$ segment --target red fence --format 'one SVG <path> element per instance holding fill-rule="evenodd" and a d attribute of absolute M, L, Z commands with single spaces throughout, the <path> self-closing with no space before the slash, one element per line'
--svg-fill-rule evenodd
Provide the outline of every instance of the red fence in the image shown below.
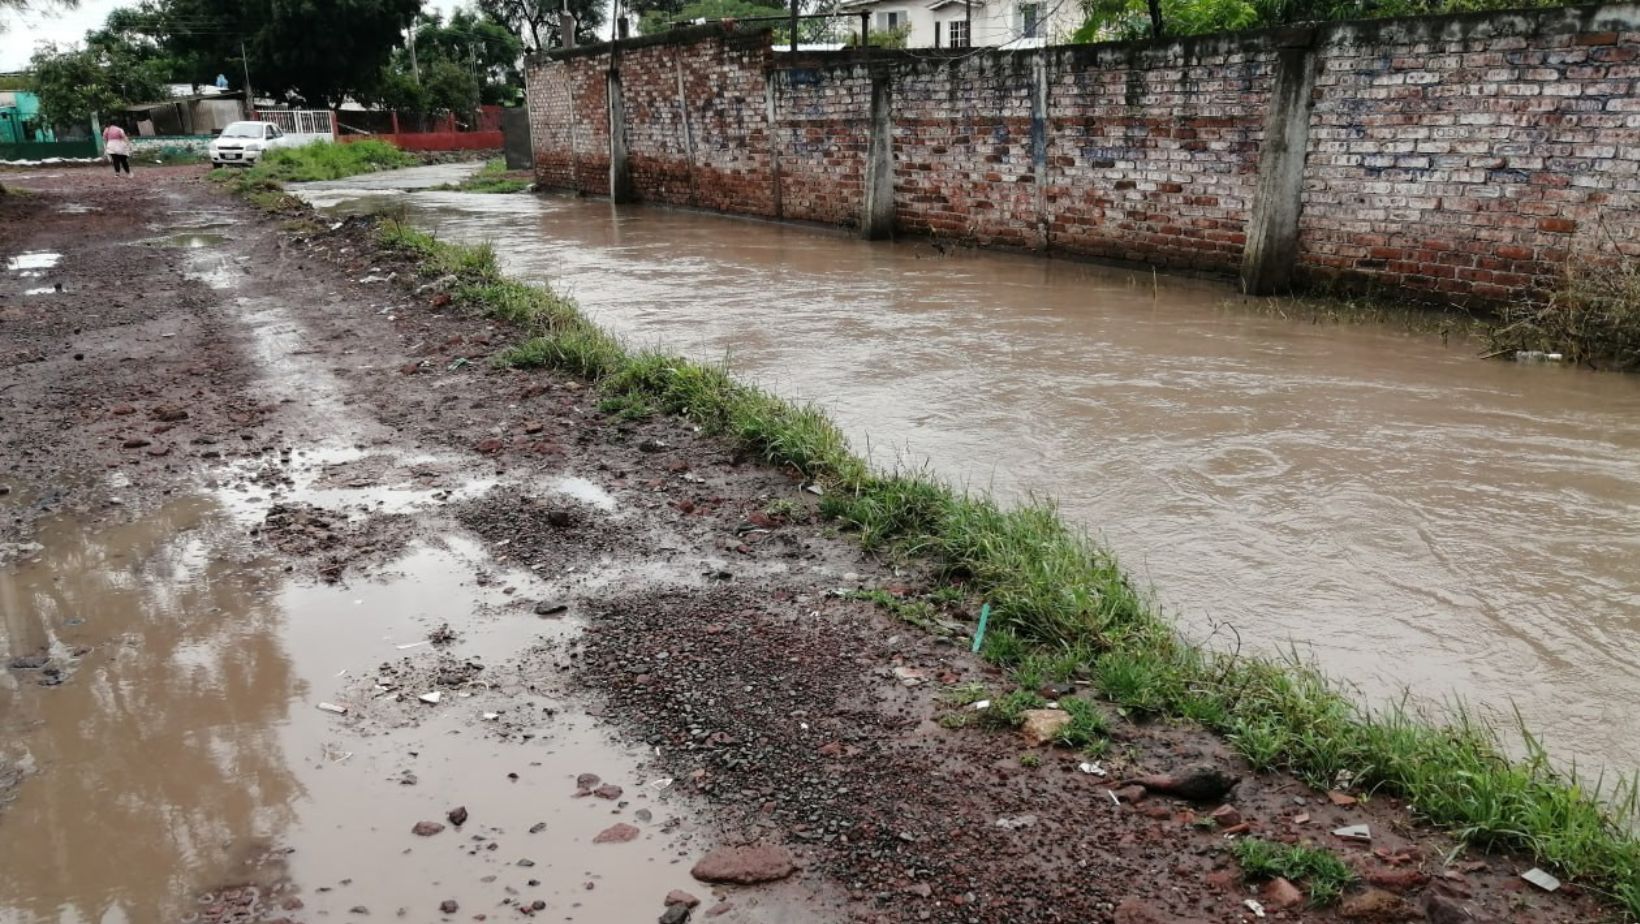
<path fill-rule="evenodd" d="M 347 113 L 343 115 L 339 141 L 346 143 L 369 139 L 387 141 L 405 150 L 423 151 L 476 150 L 501 148 L 503 144 L 501 128 L 501 106 L 481 106 L 476 118 L 471 124 L 459 120 L 452 114 L 433 117 L 421 117 L 388 112 Z M 369 125 L 364 131 L 359 131 L 361 122 Z M 350 128 L 359 133 L 345 134 Z"/>
<path fill-rule="evenodd" d="M 338 139 L 342 144 L 368 140 L 379 140 L 388 142 L 404 150 L 419 151 L 487 150 L 503 148 L 503 133 L 499 131 L 393 133 L 376 135 L 344 135 Z"/>

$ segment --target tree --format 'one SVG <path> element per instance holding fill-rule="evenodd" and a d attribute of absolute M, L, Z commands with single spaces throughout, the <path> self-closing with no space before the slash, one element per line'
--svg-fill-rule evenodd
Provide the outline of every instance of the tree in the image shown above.
<path fill-rule="evenodd" d="M 128 104 L 163 98 L 166 94 L 166 78 L 160 66 L 105 47 L 91 46 L 82 48 L 47 45 L 32 56 L 33 91 L 39 96 L 42 113 L 52 124 L 86 123 L 92 118 L 107 119 L 124 110 Z"/>
<path fill-rule="evenodd" d="M 560 14 L 567 10 L 575 19 L 575 37 L 577 45 L 597 41 L 598 31 L 606 22 L 605 0 L 477 0 L 480 11 L 506 25 L 531 52 L 564 45 L 560 31 Z"/>
<path fill-rule="evenodd" d="M 338 106 L 345 98 L 374 86 L 420 7 L 421 0 L 152 0 L 169 51 L 179 58 L 192 55 L 235 80 L 248 67 L 256 93 L 277 99 L 294 96 L 311 105 Z"/>

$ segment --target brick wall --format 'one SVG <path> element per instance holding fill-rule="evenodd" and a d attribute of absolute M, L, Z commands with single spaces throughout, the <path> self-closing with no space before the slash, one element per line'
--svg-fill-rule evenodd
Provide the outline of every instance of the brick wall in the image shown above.
<path fill-rule="evenodd" d="M 1301 220 L 1301 264 L 1312 277 L 1365 277 L 1391 286 L 1490 299 L 1505 298 L 1520 287 L 1546 287 L 1569 252 L 1622 247 L 1640 255 L 1640 103 L 1640 12 L 1632 7 L 1604 7 L 1346 25 L 1330 30 L 1321 49 Z"/>
<path fill-rule="evenodd" d="M 853 226 L 861 224 L 872 130 L 872 84 L 887 80 L 893 162 L 894 227 L 901 232 L 949 236 L 982 245 L 1029 248 L 1220 272 L 1240 271 L 1263 198 L 1290 196 L 1297 220 L 1259 222 L 1291 237 L 1285 246 L 1260 248 L 1289 263 L 1299 281 L 1345 280 L 1489 300 L 1548 285 L 1569 251 L 1599 249 L 1640 253 L 1640 6 L 1612 6 L 1397 20 L 1129 45 L 1072 46 L 1035 51 L 774 54 L 765 37 L 711 26 L 621 44 L 618 62 L 633 192 L 652 201 Z M 527 70 L 537 173 L 543 185 L 608 193 L 609 151 L 606 79 L 611 49 L 600 45 L 533 60 Z M 1285 67 L 1314 75 L 1266 151 L 1266 133 L 1285 104 L 1273 90 Z M 1281 145 L 1291 145 L 1292 190 L 1259 183 Z"/>

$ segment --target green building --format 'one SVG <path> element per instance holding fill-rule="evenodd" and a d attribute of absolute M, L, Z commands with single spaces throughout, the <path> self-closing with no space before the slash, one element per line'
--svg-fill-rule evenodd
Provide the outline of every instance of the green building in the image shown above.
<path fill-rule="evenodd" d="M 50 142 L 56 140 L 51 127 L 39 118 L 39 99 L 34 93 L 23 90 L 0 90 L 0 144 L 14 145 L 32 142 Z"/>

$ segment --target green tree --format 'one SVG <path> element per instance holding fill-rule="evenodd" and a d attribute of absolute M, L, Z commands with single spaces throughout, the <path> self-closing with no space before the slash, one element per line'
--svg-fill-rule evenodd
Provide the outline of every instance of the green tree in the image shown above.
<path fill-rule="evenodd" d="M 309 105 L 336 107 L 347 97 L 377 85 L 383 68 L 403 41 L 404 31 L 419 11 L 422 0 L 152 0 L 167 48 L 175 57 L 199 61 L 237 81 L 247 64 L 255 92 L 278 99 L 295 96 Z"/>
<path fill-rule="evenodd" d="M 81 48 L 47 45 L 31 57 L 33 91 L 39 96 L 42 114 L 54 125 L 84 124 L 94 117 L 105 120 L 122 111 L 128 104 L 162 98 L 166 95 L 166 76 L 158 63 L 130 56 L 122 51 L 95 46 Z"/>
<path fill-rule="evenodd" d="M 598 33 L 606 21 L 605 0 L 477 0 L 480 10 L 497 21 L 506 25 L 528 50 L 535 51 L 564 45 L 560 31 L 560 15 L 566 8 L 575 20 L 575 38 L 578 45 L 598 41 Z"/>

